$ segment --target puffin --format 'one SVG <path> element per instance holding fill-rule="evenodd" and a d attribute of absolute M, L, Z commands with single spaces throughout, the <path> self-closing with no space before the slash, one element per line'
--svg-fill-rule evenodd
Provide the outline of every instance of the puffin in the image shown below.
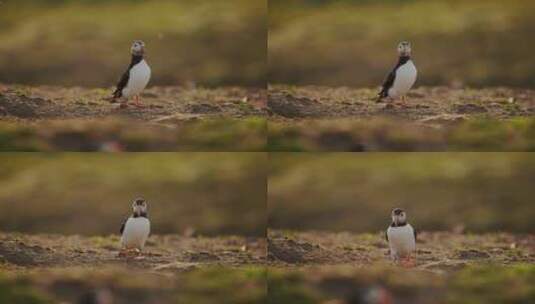
<path fill-rule="evenodd" d="M 400 97 L 404 102 L 405 95 L 413 86 L 417 78 L 417 70 L 411 58 L 411 42 L 403 41 L 398 44 L 397 50 L 399 57 L 396 65 L 387 76 L 384 82 L 376 100 L 378 103 L 383 101 L 383 99 L 389 97 L 393 99 Z"/>
<path fill-rule="evenodd" d="M 137 107 L 143 107 L 139 100 L 139 95 L 147 85 L 151 76 L 151 69 L 144 58 L 145 48 L 144 42 L 140 40 L 133 41 L 130 51 L 131 53 L 131 61 L 129 66 L 120 79 L 112 96 L 111 102 L 114 103 L 118 99 L 123 97 L 127 100 L 121 103 L 121 108 L 127 107 L 128 98 L 134 97 L 134 105 Z"/>
<path fill-rule="evenodd" d="M 132 206 L 133 212 L 131 216 L 126 219 L 122 224 L 120 229 L 121 237 L 120 241 L 122 250 L 121 249 L 120 255 L 126 255 L 130 252 L 141 253 L 145 245 L 145 243 L 150 234 L 150 222 L 148 218 L 147 207 L 147 202 L 142 198 L 137 198 L 133 201 Z"/>
<path fill-rule="evenodd" d="M 392 222 L 386 231 L 385 236 L 390 248 L 390 258 L 396 262 L 408 263 L 412 264 L 411 257 L 416 248 L 416 243 L 417 235 L 416 231 L 407 221 L 407 217 L 405 211 L 399 208 L 394 208 L 391 213 Z"/>

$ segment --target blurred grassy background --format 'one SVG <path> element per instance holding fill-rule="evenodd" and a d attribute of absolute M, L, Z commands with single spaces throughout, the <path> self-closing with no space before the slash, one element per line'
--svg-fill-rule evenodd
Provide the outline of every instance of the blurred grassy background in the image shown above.
<path fill-rule="evenodd" d="M 0 303 L 19 304 L 83 303 L 90 303 L 82 300 L 84 295 L 97 292 L 103 292 L 112 297 L 113 304 L 141 303 L 206 304 L 216 303 L 225 304 L 238 304 L 266 303 L 266 270 L 262 267 L 242 267 L 238 268 L 222 267 L 215 267 L 196 269 L 186 272 L 180 272 L 175 275 L 163 275 L 157 271 L 147 272 L 136 271 L 131 265 L 127 271 L 111 267 L 105 268 L 101 266 L 96 269 L 73 267 L 63 270 L 42 270 L 35 272 L 25 272 L 16 276 L 0 275 Z M 99 303 L 112 303 L 107 301 L 99 301 Z"/>
<path fill-rule="evenodd" d="M 230 0 L 226 1 L 210 0 L 194 1 L 84 0 L 5 0 L 0 3 L 0 82 L 10 83 L 94 86 L 113 86 L 129 64 L 129 49 L 132 41 L 139 38 L 145 41 L 148 61 L 153 71 L 152 85 L 174 85 L 195 83 L 208 86 L 229 85 L 265 86 L 267 23 L 266 0 Z"/>
<path fill-rule="evenodd" d="M 257 236 L 265 235 L 266 154 L 260 153 L 131 153 L 119 155 L 113 154 L 37 154 L 5 153 L 0 155 L 0 210 L 0 230 L 39 233 L 84 234 L 117 234 L 122 222 L 131 212 L 131 201 L 139 195 L 148 200 L 153 233 L 189 233 L 193 231 L 205 235 L 233 234 Z"/>
<path fill-rule="evenodd" d="M 474 232 L 506 231 L 535 233 L 533 198 L 535 194 L 533 183 L 535 179 L 535 155 L 528 153 L 384 153 L 362 154 L 338 153 L 277 153 L 270 156 L 270 172 L 268 186 L 268 227 L 276 229 L 294 229 L 299 230 L 316 229 L 338 231 L 371 232 L 385 229 L 389 225 L 391 208 L 398 207 L 406 209 L 410 222 L 420 230 L 464 230 Z"/>
<path fill-rule="evenodd" d="M 535 2 L 530 0 L 503 1 L 499 0 L 395 0 L 389 1 L 349 0 L 269 0 L 269 82 L 274 83 L 367 86 L 379 86 L 387 73 L 396 62 L 396 45 L 401 40 L 410 40 L 413 45 L 413 56 L 419 71 L 418 85 L 448 85 L 491 86 L 501 85 L 527 87 L 535 85 L 535 57 L 531 55 L 535 45 L 531 37 L 535 28 L 535 18 L 531 15 L 535 8 Z"/>

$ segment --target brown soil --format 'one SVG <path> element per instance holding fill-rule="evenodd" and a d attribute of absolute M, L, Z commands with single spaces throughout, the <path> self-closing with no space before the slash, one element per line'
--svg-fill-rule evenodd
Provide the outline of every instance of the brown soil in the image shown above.
<path fill-rule="evenodd" d="M 278 85 L 269 88 L 268 108 L 274 120 L 295 120 L 309 118 L 370 118 L 379 116 L 394 117 L 401 119 L 428 124 L 447 124 L 459 122 L 474 117 L 483 116 L 501 119 L 523 116 L 535 115 L 535 91 L 529 90 L 505 88 L 471 89 L 459 89 L 444 87 L 422 87 L 412 90 L 408 95 L 404 106 L 400 101 L 389 100 L 379 103 L 375 101 L 377 90 L 371 89 L 356 89 L 345 87 L 334 88 L 330 87 L 308 86 L 295 87 Z"/>
<path fill-rule="evenodd" d="M 266 93 L 264 89 L 232 87 L 210 89 L 177 87 L 153 87 L 147 89 L 141 94 L 143 107 L 137 107 L 130 103 L 125 109 L 118 103 L 110 103 L 111 89 L 91 89 L 75 87 L 70 88 L 47 86 L 32 87 L 17 85 L 0 85 L 0 150 L 11 151 L 199 151 L 253 151 L 262 150 L 266 142 L 265 128 L 262 124 L 265 115 Z"/>
<path fill-rule="evenodd" d="M 316 232 L 292 232 L 270 231 L 268 241 L 268 265 L 279 267 L 291 265 L 334 265 L 345 264 L 355 267 L 364 267 L 391 264 L 388 252 L 388 247 L 383 234 L 360 234 Z M 459 269 L 469 265 L 491 263 L 505 265 L 528 263 L 535 263 L 535 235 L 515 235 L 503 233 L 498 234 L 469 235 L 444 232 L 425 232 L 418 235 L 416 258 L 416 269 L 442 273 Z"/>
<path fill-rule="evenodd" d="M 119 257 L 119 240 L 118 236 L 102 237 L 92 237 L 47 235 L 0 234 L 0 267 L 7 272 L 38 269 L 57 268 L 86 267 L 90 268 L 114 266 L 162 272 L 179 272 L 194 269 L 199 267 L 219 265 L 223 266 L 264 265 L 266 248 L 264 239 L 258 238 L 231 237 L 203 238 L 184 237 L 172 235 L 151 235 L 144 252 L 140 257 Z"/>
<path fill-rule="evenodd" d="M 250 89 L 234 87 L 213 89 L 175 87 L 154 87 L 146 89 L 141 96 L 144 107 L 140 108 L 131 105 L 123 109 L 120 108 L 118 103 L 110 103 L 111 89 L 89 89 L 76 87 L 70 88 L 47 86 L 32 87 L 12 85 L 0 85 L 0 116 L 3 120 L 28 121 L 34 121 L 46 119 L 72 119 L 76 118 L 97 119 L 108 117 L 123 117 L 163 124 L 205 118 L 212 116 L 221 116 L 229 118 L 237 118 L 249 116 L 260 116 L 264 114 L 266 96 L 264 91 L 260 89 Z"/>
<path fill-rule="evenodd" d="M 189 237 L 174 235 L 151 235 L 142 255 L 131 254 L 127 257 L 117 255 L 120 249 L 118 236 L 100 237 L 92 237 L 52 235 L 33 235 L 14 233 L 0 233 L 0 298 L 17 303 L 89 303 L 98 304 L 110 303 L 121 304 L 134 303 L 151 304 L 174 303 L 212 303 L 218 299 L 226 299 L 220 303 L 235 303 L 241 299 L 248 303 L 255 303 L 257 299 L 265 297 L 265 281 L 263 277 L 263 268 L 265 264 L 266 246 L 264 238 L 252 238 L 234 236 L 216 237 Z"/>

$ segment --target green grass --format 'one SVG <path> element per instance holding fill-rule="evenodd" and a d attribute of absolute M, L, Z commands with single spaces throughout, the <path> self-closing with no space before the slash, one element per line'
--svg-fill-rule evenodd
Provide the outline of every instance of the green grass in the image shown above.
<path fill-rule="evenodd" d="M 529 303 L 535 300 L 535 288 L 532 283 L 535 281 L 535 266 L 526 264 L 512 267 L 498 267 L 494 266 L 469 268 L 455 275 L 451 280 L 452 292 L 448 295 L 449 303 Z"/>
<path fill-rule="evenodd" d="M 214 268 L 197 271 L 185 276 L 180 281 L 180 287 L 178 291 L 177 303 L 194 303 L 205 304 L 213 303 L 214 299 L 218 298 L 218 303 L 228 304 L 232 304 L 236 303 L 241 304 L 265 303 L 267 294 L 266 273 L 264 267 L 249 267 L 247 268 L 242 268 L 238 271 L 234 270 L 229 271 L 224 268 Z"/>
<path fill-rule="evenodd" d="M 45 296 L 38 292 L 34 289 L 30 287 L 28 283 L 23 281 L 12 281 L 2 277 L 0 277 L 0 303 L 21 304 L 50 304 L 54 303 L 51 299 Z"/>
<path fill-rule="evenodd" d="M 535 151 L 535 119 L 528 117 L 518 117 L 502 120 L 491 118 L 477 117 L 438 129 L 403 121 L 380 118 L 364 121 L 344 119 L 317 121 L 311 120 L 293 124 L 282 122 L 269 121 L 268 134 L 268 150 L 276 152 L 323 151 L 341 152 L 360 151 L 399 151 L 403 152 L 420 151 Z"/>
<path fill-rule="evenodd" d="M 8 278 L 0 280 L 0 299 L 2 303 L 25 304 L 43 304 L 64 302 L 77 303 L 82 295 L 94 290 L 108 290 L 116 303 L 128 303 L 135 299 L 136 303 L 188 303 L 205 304 L 217 302 L 224 304 L 249 304 L 265 302 L 266 294 L 265 270 L 260 267 L 229 268 L 225 267 L 209 267 L 163 277 L 154 273 L 144 273 L 134 270 L 129 271 L 110 268 L 91 270 L 80 268 L 47 271 L 47 282 L 43 281 L 41 272 L 31 272 L 26 274 L 12 275 Z M 36 293 L 37 288 L 42 291 Z"/>
<path fill-rule="evenodd" d="M 90 121 L 73 119 L 65 121 L 43 122 L 27 125 L 10 122 L 0 123 L 0 151 L 42 152 L 59 151 L 100 151 L 105 150 L 104 142 L 112 142 L 117 144 L 126 151 L 232 151 L 264 151 L 266 146 L 266 120 L 261 117 L 253 116 L 239 119 L 229 118 L 212 118 L 182 122 L 173 130 L 163 126 L 140 124 L 127 119 L 105 119 L 98 121 Z"/>
<path fill-rule="evenodd" d="M 364 294 L 373 288 L 384 288 L 396 301 L 406 301 L 412 303 L 468 304 L 475 303 L 531 303 L 535 297 L 535 291 L 532 284 L 535 266 L 526 264 L 511 267 L 493 266 L 469 267 L 450 276 L 441 276 L 423 272 L 410 271 L 388 267 L 381 267 L 373 269 L 360 269 L 338 266 L 334 267 L 293 269 L 271 268 L 268 273 L 270 288 L 269 303 L 298 303 L 302 304 L 317 303 L 324 301 L 356 301 L 356 297 L 360 293 Z"/>

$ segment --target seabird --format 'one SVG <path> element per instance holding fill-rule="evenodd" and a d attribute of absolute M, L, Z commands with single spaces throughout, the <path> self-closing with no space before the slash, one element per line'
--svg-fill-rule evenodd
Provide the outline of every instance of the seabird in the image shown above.
<path fill-rule="evenodd" d="M 145 245 L 145 243 L 150 233 L 150 222 L 148 218 L 147 207 L 147 202 L 142 198 L 136 198 L 132 204 L 133 214 L 123 222 L 120 230 L 121 236 L 121 243 L 122 251 L 120 255 L 125 254 L 132 250 L 138 253 L 142 251 Z"/>
<path fill-rule="evenodd" d="M 139 100 L 139 95 L 149 82 L 151 74 L 151 70 L 144 58 L 144 51 L 145 45 L 143 41 L 137 40 L 133 42 L 131 49 L 131 62 L 128 68 L 122 76 L 118 83 L 115 91 L 113 92 L 112 103 L 118 99 L 123 97 L 127 99 L 121 104 L 121 107 L 126 107 L 129 98 L 134 96 L 134 105 L 141 108 L 142 106 Z"/>
<path fill-rule="evenodd" d="M 399 43 L 397 50 L 399 55 L 398 62 L 391 72 L 387 76 L 378 95 L 377 102 L 381 102 L 386 97 L 394 98 L 401 97 L 403 101 L 406 94 L 415 83 L 417 76 L 417 70 L 411 58 L 411 42 L 403 41 Z"/>
<path fill-rule="evenodd" d="M 407 219 L 405 211 L 399 208 L 394 208 L 391 214 L 392 222 L 386 232 L 386 239 L 389 244 L 391 258 L 395 261 L 407 262 L 411 261 L 411 257 L 416 248 L 416 232 L 411 225 L 407 223 Z"/>

